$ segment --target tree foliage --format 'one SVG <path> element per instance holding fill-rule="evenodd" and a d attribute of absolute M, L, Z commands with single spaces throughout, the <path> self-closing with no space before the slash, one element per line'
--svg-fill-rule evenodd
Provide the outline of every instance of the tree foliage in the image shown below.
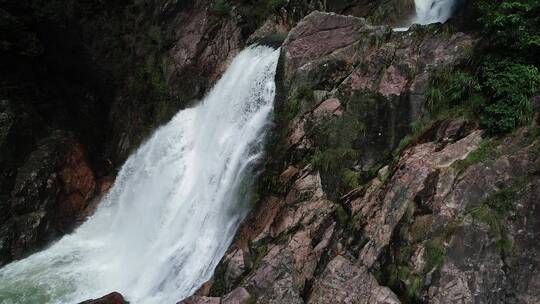
<path fill-rule="evenodd" d="M 514 0 L 510 1 L 506 0 L 485 0 L 480 2 L 479 6 L 481 14 L 479 20 L 483 27 L 484 33 L 490 40 L 491 46 L 498 49 L 499 52 L 509 54 L 512 56 L 521 56 L 538 62 L 537 54 L 540 49 L 540 1 L 536 0 Z"/>
<path fill-rule="evenodd" d="M 488 46 L 482 52 L 478 73 L 479 83 L 484 96 L 485 103 L 482 108 L 481 123 L 491 134 L 507 133 L 531 121 L 533 111 L 530 99 L 538 90 L 540 83 L 540 75 L 538 70 L 540 46 L 540 0 L 482 0 L 478 5 L 480 15 L 478 19 Z"/>

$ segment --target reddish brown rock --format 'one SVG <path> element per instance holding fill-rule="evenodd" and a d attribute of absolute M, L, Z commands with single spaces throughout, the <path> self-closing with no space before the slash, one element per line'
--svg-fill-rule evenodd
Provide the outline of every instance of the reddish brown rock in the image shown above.
<path fill-rule="evenodd" d="M 98 299 L 87 300 L 78 304 L 126 304 L 130 303 L 126 301 L 120 293 L 116 292 L 113 292 Z"/>
<path fill-rule="evenodd" d="M 108 176 L 100 178 L 97 182 L 98 186 L 99 195 L 105 195 L 110 189 L 113 185 L 115 181 L 115 177 L 113 176 Z"/>
<path fill-rule="evenodd" d="M 451 164 L 464 158 L 480 144 L 482 132 L 477 131 L 457 142 L 449 145 L 439 151 L 436 143 L 428 143 L 415 146 L 404 154 L 397 170 L 389 181 L 386 187 L 377 191 L 379 193 L 369 197 L 358 199 L 352 202 L 353 210 L 359 210 L 360 214 L 365 214 L 367 221 L 364 228 L 364 232 L 368 241 L 360 253 L 360 259 L 365 266 L 371 267 L 378 257 L 382 249 L 389 244 L 392 235 L 395 227 L 399 222 L 410 204 L 418 193 L 425 187 L 426 181 L 431 174 L 439 174 L 440 170 L 448 169 Z"/>
<path fill-rule="evenodd" d="M 313 12 L 302 20 L 289 34 L 284 44 L 285 58 L 287 61 L 286 67 L 287 71 L 294 71 L 303 65 L 308 62 L 329 54 L 337 49 L 346 47 L 356 42 L 363 31 L 369 27 L 363 19 L 352 17 L 348 17 L 325 13 Z M 285 73 L 290 75 L 290 72 Z M 324 43 L 319 42 L 324 41 Z"/>
<path fill-rule="evenodd" d="M 406 86 L 408 80 L 401 73 L 395 66 L 391 66 L 387 68 L 379 85 L 379 91 L 383 96 L 399 95 L 402 93 Z"/>
<path fill-rule="evenodd" d="M 306 304 L 313 304 L 340 303 L 368 304 L 397 304 L 401 303 L 395 294 L 389 288 L 380 286 L 377 281 L 368 271 L 366 267 L 358 267 L 342 256 L 336 256 L 333 260 L 329 262 L 323 274 L 315 282 L 312 291 L 309 295 Z"/>
<path fill-rule="evenodd" d="M 196 296 L 192 296 L 190 297 L 177 303 L 178 304 L 221 304 L 221 299 L 218 297 L 214 297 Z"/>
<path fill-rule="evenodd" d="M 85 153 L 81 144 L 77 143 L 72 146 L 67 154 L 64 166 L 60 174 L 63 185 L 63 194 L 60 200 L 58 210 L 55 215 L 58 219 L 58 224 L 61 230 L 69 229 L 72 224 L 77 220 L 90 203 L 90 199 L 95 196 L 96 184 L 94 175 L 86 159 Z"/>
<path fill-rule="evenodd" d="M 182 21 L 176 24 L 175 32 L 176 40 L 170 51 L 170 54 L 174 61 L 172 70 L 169 77 L 169 82 L 174 83 L 181 80 L 187 70 L 195 70 L 199 75 L 205 77 L 200 80 L 204 81 L 207 86 L 211 86 L 221 75 L 237 53 L 241 50 L 243 44 L 241 31 L 234 18 L 223 19 L 218 27 L 211 19 L 212 17 L 208 10 L 197 5 L 192 9 L 182 13 Z"/>
<path fill-rule="evenodd" d="M 341 108 L 341 104 L 338 98 L 331 98 L 325 100 L 317 106 L 313 112 L 314 118 L 317 119 L 321 118 L 322 116 L 329 115 L 335 115 L 339 116 L 343 114 L 343 109 Z"/>
<path fill-rule="evenodd" d="M 250 293 L 244 288 L 239 287 L 241 288 L 237 288 L 230 293 L 223 297 L 221 304 L 248 304 L 253 303 L 253 299 Z"/>

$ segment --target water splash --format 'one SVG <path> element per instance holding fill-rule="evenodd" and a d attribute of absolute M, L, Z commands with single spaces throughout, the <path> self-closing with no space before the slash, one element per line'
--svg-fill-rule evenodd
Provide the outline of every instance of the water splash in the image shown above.
<path fill-rule="evenodd" d="M 443 23 L 447 21 L 453 14 L 455 10 L 456 6 L 456 0 L 415 0 L 416 17 L 413 23 L 423 24 L 422 25 L 440 22 Z"/>
<path fill-rule="evenodd" d="M 128 159 L 119 173 L 115 184 L 94 215 L 72 234 L 64 237 L 48 249 L 0 269 L 0 303 L 75 303 L 85 299 L 98 297 L 112 291 L 120 291 L 133 303 L 174 303 L 190 295 L 209 278 L 231 242 L 235 232 L 248 210 L 249 198 L 245 190 L 250 188 L 254 166 L 261 156 L 264 137 L 275 94 L 274 80 L 279 51 L 266 47 L 251 47 L 240 53 L 220 80 L 204 100 L 195 107 L 181 111 L 167 124 L 156 131 L 151 138 Z"/>

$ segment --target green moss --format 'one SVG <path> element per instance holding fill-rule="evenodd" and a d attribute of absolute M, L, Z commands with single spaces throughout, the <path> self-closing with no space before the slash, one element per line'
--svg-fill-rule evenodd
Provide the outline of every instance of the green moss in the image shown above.
<path fill-rule="evenodd" d="M 342 173 L 342 183 L 348 190 L 352 190 L 359 187 L 360 185 L 360 173 L 349 169 L 345 169 Z"/>
<path fill-rule="evenodd" d="M 218 0 L 210 6 L 208 10 L 210 14 L 209 21 L 212 23 L 217 23 L 226 18 L 229 17 L 233 9 L 233 6 L 225 0 Z"/>
<path fill-rule="evenodd" d="M 428 272 L 435 268 L 439 271 L 443 264 L 446 251 L 441 240 L 436 239 L 427 242 L 425 246 L 425 258 L 426 264 L 425 271 Z"/>
<path fill-rule="evenodd" d="M 350 218 L 348 213 L 341 205 L 337 205 L 336 209 L 335 214 L 340 225 L 345 226 L 348 224 Z"/>
<path fill-rule="evenodd" d="M 286 100 L 283 107 L 279 110 L 278 115 L 281 121 L 290 121 L 297 117 L 300 114 L 306 110 L 302 108 L 308 108 L 314 99 L 313 90 L 305 86 L 301 86 L 295 90 L 291 97 Z"/>
<path fill-rule="evenodd" d="M 423 288 L 423 279 L 418 275 L 413 273 L 408 266 L 404 265 L 397 265 L 399 266 L 392 267 L 389 274 L 387 285 L 400 294 L 404 303 L 415 303 L 418 301 L 421 292 Z"/>
<path fill-rule="evenodd" d="M 414 221 L 410 229 L 410 234 L 413 241 L 420 241 L 428 238 L 431 232 L 431 228 L 433 220 L 431 215 L 426 215 L 428 216 L 417 217 Z"/>
<path fill-rule="evenodd" d="M 333 170 L 334 174 L 336 169 L 340 169 L 344 163 L 347 163 L 358 158 L 358 151 L 353 149 L 347 148 L 330 148 L 325 150 L 316 150 L 312 158 L 311 162 L 314 168 L 321 171 L 328 172 Z"/>
<path fill-rule="evenodd" d="M 515 209 L 513 204 L 519 196 L 519 192 L 527 185 L 527 179 L 523 178 L 518 180 L 508 187 L 503 188 L 492 195 L 478 206 L 469 210 L 469 214 L 476 220 L 488 225 L 490 233 L 495 240 L 497 248 L 502 252 L 508 252 L 512 247 L 511 241 L 508 237 L 507 224 L 508 226 L 508 220 L 512 220 L 512 211 Z"/>
<path fill-rule="evenodd" d="M 285 194 L 286 190 L 286 185 L 283 185 L 279 178 L 279 174 L 276 172 L 268 172 L 268 170 L 265 174 L 261 174 L 257 179 L 255 185 L 255 190 L 252 196 L 251 202 L 254 205 L 260 202 L 264 198 L 272 195 L 276 196 L 280 196 Z"/>
<path fill-rule="evenodd" d="M 500 145 L 500 140 L 492 139 L 487 139 L 482 142 L 477 149 L 469 153 L 467 157 L 454 163 L 452 167 L 458 171 L 463 171 L 467 168 L 471 166 L 484 161 L 490 158 L 496 158 L 500 153 L 495 149 Z"/>
<path fill-rule="evenodd" d="M 226 274 L 227 265 L 221 264 L 219 264 L 214 273 L 213 280 L 210 290 L 209 295 L 212 296 L 220 296 L 227 293 L 225 274 Z"/>
<path fill-rule="evenodd" d="M 408 280 L 406 286 L 407 286 L 406 290 L 406 294 L 407 298 L 411 299 L 411 302 L 415 302 L 420 296 L 420 293 L 423 287 L 423 282 L 422 278 L 416 275 L 412 275 Z"/>
<path fill-rule="evenodd" d="M 289 99 L 285 105 L 285 107 L 284 111 L 286 115 L 287 120 L 292 120 L 299 114 L 301 106 L 301 102 L 299 99 L 293 98 Z"/>
<path fill-rule="evenodd" d="M 411 124 L 411 133 L 407 135 L 402 139 L 393 153 L 393 157 L 398 157 L 403 151 L 413 144 L 417 142 L 419 138 L 435 125 L 439 119 L 425 118 L 427 119 L 421 119 L 416 121 Z"/>

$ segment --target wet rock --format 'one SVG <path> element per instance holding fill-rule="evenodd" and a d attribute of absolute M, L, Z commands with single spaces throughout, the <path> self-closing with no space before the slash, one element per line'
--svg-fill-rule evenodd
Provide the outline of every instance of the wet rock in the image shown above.
<path fill-rule="evenodd" d="M 246 258 L 244 257 L 245 253 L 242 249 L 237 249 L 224 258 L 227 262 L 226 269 L 224 275 L 224 279 L 226 283 L 226 288 L 231 289 L 234 285 L 248 269 L 246 262 Z"/>
<path fill-rule="evenodd" d="M 67 153 L 60 176 L 63 187 L 58 207 L 58 211 L 55 215 L 56 218 L 55 223 L 59 226 L 58 230 L 68 231 L 74 220 L 78 218 L 88 206 L 90 200 L 95 196 L 96 182 L 93 172 L 86 158 L 84 149 L 80 143 L 75 143 Z"/>
<path fill-rule="evenodd" d="M 94 174 L 86 157 L 84 148 L 69 132 L 57 131 L 38 143 L 37 149 L 31 152 L 27 160 L 18 170 L 13 191 L 8 201 L 10 212 L 6 215 L 8 219 L 4 226 L 3 233 L 8 234 L 0 245 L 0 252 L 6 252 L 0 258 L 0 264 L 23 257 L 44 245 L 49 241 L 73 229 L 89 204 L 96 194 L 96 183 Z"/>
<path fill-rule="evenodd" d="M 214 297 L 196 296 L 192 296 L 190 297 L 177 303 L 178 304 L 220 304 L 222 300 L 218 297 Z"/>
<path fill-rule="evenodd" d="M 116 292 L 113 292 L 109 294 L 102 297 L 98 299 L 89 300 L 79 303 L 80 304 L 126 304 L 130 303 L 126 301 L 120 293 Z"/>

